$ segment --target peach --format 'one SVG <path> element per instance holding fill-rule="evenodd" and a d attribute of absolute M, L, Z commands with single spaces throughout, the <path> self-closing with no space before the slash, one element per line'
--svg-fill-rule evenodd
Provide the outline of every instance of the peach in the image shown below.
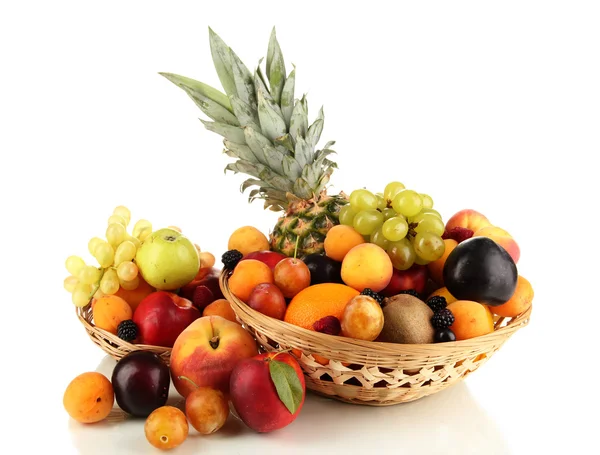
<path fill-rule="evenodd" d="M 455 321 L 449 328 L 454 332 L 457 340 L 464 340 L 485 335 L 494 331 L 494 325 L 493 316 L 488 306 L 479 303 L 474 301 L 466 300 L 458 300 L 446 306 L 454 314 Z"/>
<path fill-rule="evenodd" d="M 483 237 L 487 237 L 493 240 L 506 250 L 516 264 L 518 262 L 520 255 L 520 249 L 517 243 L 511 235 L 505 230 L 495 226 L 487 226 L 476 231 L 473 236 L 476 237 L 480 236 Z"/>
<path fill-rule="evenodd" d="M 427 264 L 427 267 L 429 271 L 429 275 L 438 286 L 444 286 L 443 273 L 443 269 L 447 258 L 451 252 L 458 244 L 457 240 L 451 239 L 444 239 L 445 247 L 444 254 L 438 259 Z"/>
<path fill-rule="evenodd" d="M 369 288 L 376 292 L 378 292 L 386 288 L 390 282 L 393 274 L 393 265 L 386 251 L 374 244 L 370 243 L 363 243 L 352 248 L 345 256 L 342 263 L 341 272 L 341 277 L 345 284 L 361 292 L 366 288 Z"/>
<path fill-rule="evenodd" d="M 446 224 L 446 230 L 449 231 L 454 228 L 457 227 L 465 228 L 475 232 L 484 227 L 490 226 L 491 224 L 487 218 L 482 214 L 472 209 L 465 209 L 456 213 L 450 218 L 448 220 Z"/>
<path fill-rule="evenodd" d="M 380 305 L 376 300 L 371 297 L 364 295 L 358 295 L 351 300 L 346 306 L 341 321 L 341 335 L 346 337 L 368 341 L 372 341 L 376 339 L 382 331 L 384 323 L 384 315 Z"/>
<path fill-rule="evenodd" d="M 219 316 L 203 316 L 192 323 L 181 333 L 175 342 L 170 356 L 170 368 L 173 384 L 176 389 L 184 398 L 195 389 L 193 383 L 200 387 L 209 387 L 220 390 L 227 396 L 229 392 L 229 383 L 231 372 L 236 364 L 243 359 L 258 355 L 258 347 L 252 335 L 238 324 Z"/>

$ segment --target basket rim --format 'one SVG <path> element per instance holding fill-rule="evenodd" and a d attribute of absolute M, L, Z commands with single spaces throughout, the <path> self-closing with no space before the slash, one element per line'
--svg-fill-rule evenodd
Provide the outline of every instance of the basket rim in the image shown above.
<path fill-rule="evenodd" d="M 508 337 L 518 330 L 528 325 L 533 305 L 519 315 L 513 318 L 501 317 L 495 322 L 495 326 L 501 324 L 504 320 L 509 320 L 507 324 L 498 328 L 487 334 L 468 339 L 442 343 L 408 344 L 359 340 L 347 337 L 331 335 L 309 330 L 286 322 L 269 317 L 253 309 L 234 295 L 229 288 L 228 281 L 232 271 L 223 268 L 219 277 L 219 282 L 223 295 L 231 304 L 238 317 L 243 320 L 238 313 L 243 312 L 262 325 L 283 333 L 293 332 L 309 337 L 314 341 L 329 346 L 333 340 L 339 346 L 346 349 L 359 348 L 370 350 L 376 349 L 381 354 L 405 354 L 407 350 L 420 349 L 434 349 L 438 351 L 444 351 L 453 352 L 475 347 L 499 337 Z"/>

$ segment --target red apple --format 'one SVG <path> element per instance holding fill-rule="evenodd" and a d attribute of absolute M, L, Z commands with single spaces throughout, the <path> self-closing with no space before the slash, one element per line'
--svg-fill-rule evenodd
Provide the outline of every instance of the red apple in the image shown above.
<path fill-rule="evenodd" d="M 260 261 L 266 264 L 273 272 L 276 265 L 282 260 L 287 258 L 287 256 L 281 253 L 276 252 L 267 250 L 259 251 L 252 252 L 244 256 L 242 260 L 253 259 Z"/>
<path fill-rule="evenodd" d="M 172 347 L 179 335 L 195 320 L 202 316 L 200 311 L 194 307 L 191 301 L 171 292 L 163 291 L 157 291 L 144 298 L 137 307 L 133 315 L 133 320 L 138 328 L 138 337 L 139 343 L 166 347 Z"/>
<path fill-rule="evenodd" d="M 230 385 L 230 399 L 241 420 L 250 428 L 260 433 L 265 433 L 280 429 L 288 425 L 294 421 L 302 409 L 306 394 L 305 379 L 300 366 L 294 357 L 287 353 L 265 353 L 254 357 L 242 360 L 236 365 L 231 374 Z"/>
<path fill-rule="evenodd" d="M 202 268 L 191 282 L 181 288 L 179 292 L 179 295 L 191 301 L 196 308 L 202 312 L 205 307 L 216 300 L 224 298 L 219 283 L 220 270 L 216 268 L 212 267 L 210 268 Z"/>
<path fill-rule="evenodd" d="M 417 293 L 422 294 L 425 288 L 429 276 L 427 266 L 415 264 L 407 270 L 401 271 L 394 268 L 391 280 L 385 289 L 380 292 L 383 296 L 390 297 L 396 295 L 401 291 L 414 289 Z"/>
<path fill-rule="evenodd" d="M 237 363 L 243 359 L 258 355 L 258 347 L 252 335 L 239 324 L 228 320 L 220 316 L 204 316 L 191 323 L 178 337 L 173 347 L 170 358 L 171 377 L 175 388 L 185 399 L 196 387 L 191 382 L 200 387 L 210 387 L 221 391 L 228 397 L 231 372 Z"/>

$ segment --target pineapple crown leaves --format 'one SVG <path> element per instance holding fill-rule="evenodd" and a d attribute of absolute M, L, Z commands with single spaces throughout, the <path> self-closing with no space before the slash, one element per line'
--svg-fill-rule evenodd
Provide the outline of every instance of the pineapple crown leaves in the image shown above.
<path fill-rule="evenodd" d="M 335 142 L 330 140 L 322 149 L 316 150 L 324 127 L 324 112 L 322 107 L 316 119 L 309 125 L 306 95 L 298 99 L 294 97 L 296 74 L 295 66 L 287 76 L 283 55 L 274 28 L 270 36 L 265 65 L 266 78 L 261 69 L 262 57 L 253 74 L 237 55 L 213 30 L 209 28 L 209 39 L 212 59 L 224 93 L 206 84 L 190 78 L 171 73 L 159 73 L 183 90 L 210 120 L 200 120 L 206 129 L 223 137 L 224 153 L 235 160 L 225 167 L 225 172 L 243 173 L 251 176 L 241 184 L 241 192 L 253 186 L 248 197 L 250 202 L 256 199 L 265 199 L 265 209 L 277 211 L 285 210 L 292 199 L 310 199 L 323 192 L 337 164 L 328 158 L 334 151 L 330 148 Z"/>

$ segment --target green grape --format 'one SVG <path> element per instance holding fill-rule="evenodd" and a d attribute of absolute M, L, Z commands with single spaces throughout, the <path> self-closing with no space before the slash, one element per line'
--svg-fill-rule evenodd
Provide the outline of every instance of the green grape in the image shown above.
<path fill-rule="evenodd" d="M 353 221 L 353 226 L 355 230 L 364 236 L 369 236 L 383 224 L 383 217 L 382 213 L 376 210 L 361 210 L 355 217 Z"/>
<path fill-rule="evenodd" d="M 393 208 L 386 208 L 382 211 L 384 218 L 384 220 L 387 220 L 393 217 L 397 216 L 397 215 Z"/>
<path fill-rule="evenodd" d="M 384 190 L 384 199 L 387 201 L 393 201 L 394 197 L 402 190 L 405 188 L 404 184 L 403 184 L 399 182 L 392 182 L 387 184 Z"/>
<path fill-rule="evenodd" d="M 422 193 L 420 195 L 422 203 L 422 207 L 425 208 L 432 208 L 434 204 L 433 200 L 429 195 Z"/>
<path fill-rule="evenodd" d="M 96 247 L 102 243 L 107 243 L 102 239 L 98 237 L 93 237 L 88 243 L 88 250 L 90 254 L 94 255 Z"/>
<path fill-rule="evenodd" d="M 398 270 L 407 270 L 413 265 L 416 256 L 415 251 L 410 241 L 406 238 L 405 238 L 397 242 L 390 242 L 386 250 L 394 268 Z"/>
<path fill-rule="evenodd" d="M 69 256 L 66 260 L 65 265 L 67 270 L 70 274 L 74 276 L 78 276 L 81 271 L 86 265 L 84 261 L 81 257 L 77 256 Z"/>
<path fill-rule="evenodd" d="M 152 224 L 148 220 L 142 219 L 137 221 L 132 230 L 132 235 L 142 241 L 149 236 L 152 232 Z"/>
<path fill-rule="evenodd" d="M 346 204 L 340 209 L 339 216 L 339 220 L 341 224 L 349 226 L 352 226 L 354 218 L 357 212 L 351 205 L 352 204 Z"/>
<path fill-rule="evenodd" d="M 359 189 L 353 191 L 350 196 L 350 204 L 358 211 L 363 210 L 367 210 L 376 209 L 378 206 L 378 202 L 377 198 L 374 194 L 369 191 L 365 189 Z"/>
<path fill-rule="evenodd" d="M 94 256 L 98 262 L 101 267 L 104 268 L 110 267 L 113 263 L 115 255 L 114 249 L 111 245 L 104 241 L 101 242 L 95 249 Z"/>
<path fill-rule="evenodd" d="M 396 242 L 401 240 L 407 236 L 408 230 L 408 224 L 405 219 L 401 216 L 397 216 L 391 218 L 384 222 L 382 229 L 383 234 L 387 240 L 392 242 Z"/>
<path fill-rule="evenodd" d="M 420 257 L 420 256 L 417 255 L 416 254 L 414 263 L 420 265 L 427 265 L 430 261 L 425 260 Z"/>
<path fill-rule="evenodd" d="M 434 209 L 430 208 L 423 208 L 420 213 L 425 214 L 431 214 L 435 215 L 441 219 L 442 219 L 442 217 L 440 213 Z"/>
<path fill-rule="evenodd" d="M 125 221 L 125 227 L 128 225 L 131 219 L 131 215 L 130 211 L 127 207 L 123 206 L 119 206 L 114 209 L 113 214 L 121 216 Z"/>
<path fill-rule="evenodd" d="M 118 223 L 112 223 L 108 225 L 106 232 L 106 238 L 111 245 L 115 248 L 125 239 L 126 234 L 126 230 L 124 226 Z"/>
<path fill-rule="evenodd" d="M 138 268 L 135 263 L 131 262 L 122 262 L 117 268 L 117 272 L 118 279 L 127 282 L 134 280 L 138 275 Z"/>
<path fill-rule="evenodd" d="M 444 254 L 445 244 L 440 236 L 430 232 L 425 232 L 423 233 L 417 233 L 413 241 L 415 253 L 424 260 L 429 262 L 437 260 Z"/>
<path fill-rule="evenodd" d="M 129 281 L 127 281 L 119 280 L 120 286 L 124 289 L 130 291 L 137 289 L 137 288 L 139 284 L 139 273 L 133 280 Z"/>
<path fill-rule="evenodd" d="M 389 242 L 385 237 L 382 232 L 382 228 L 379 228 L 371 234 L 369 241 L 369 242 L 374 244 L 380 247 L 385 250 L 387 249 Z"/>
<path fill-rule="evenodd" d="M 100 280 L 101 274 L 101 270 L 95 267 L 91 266 L 85 266 L 80 272 L 78 276 L 79 282 L 83 284 L 91 285 L 96 283 Z"/>
<path fill-rule="evenodd" d="M 118 246 L 114 254 L 114 265 L 118 267 L 121 263 L 125 262 L 129 262 L 133 260 L 136 254 L 137 249 L 134 243 L 129 240 L 125 240 Z"/>
<path fill-rule="evenodd" d="M 85 307 L 89 303 L 90 299 L 90 294 L 92 290 L 91 286 L 89 284 L 79 283 L 75 288 L 72 294 L 72 301 L 75 306 L 80 307 Z"/>
<path fill-rule="evenodd" d="M 404 189 L 399 192 L 394 198 L 392 202 L 392 206 L 394 210 L 398 213 L 403 215 L 407 217 L 412 217 L 416 215 L 421 211 L 422 205 L 421 199 L 418 193 L 412 190 Z"/>
<path fill-rule="evenodd" d="M 387 207 L 387 205 L 386 201 L 382 196 L 376 195 L 378 203 L 377 210 L 378 208 L 381 212 L 382 211 Z"/>
<path fill-rule="evenodd" d="M 122 216 L 114 214 L 108 218 L 108 224 L 116 223 L 120 224 L 124 227 L 126 228 L 127 227 L 127 223 L 125 219 Z"/>
<path fill-rule="evenodd" d="M 106 270 L 101 280 L 100 284 L 100 288 L 101 292 L 105 295 L 113 295 L 118 291 L 120 286 L 118 277 L 116 271 L 112 268 Z"/>
<path fill-rule="evenodd" d="M 420 233 L 429 232 L 433 233 L 441 237 L 445 230 L 445 226 L 441 219 L 433 214 L 423 214 L 418 222 L 418 225 L 414 229 L 416 233 Z"/>
<path fill-rule="evenodd" d="M 73 293 L 79 281 L 76 277 L 71 275 L 64 279 L 64 286 L 65 290 L 71 293 Z"/>

